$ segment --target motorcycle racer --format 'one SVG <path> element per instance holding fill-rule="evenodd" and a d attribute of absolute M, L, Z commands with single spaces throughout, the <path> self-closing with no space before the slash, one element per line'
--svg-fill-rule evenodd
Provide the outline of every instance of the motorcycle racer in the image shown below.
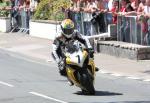
<path fill-rule="evenodd" d="M 71 45 L 73 41 L 74 42 L 76 40 L 83 44 L 88 52 L 91 58 L 93 58 L 93 56 L 94 50 L 93 50 L 91 45 L 88 39 L 84 37 L 76 30 L 75 31 L 75 27 L 73 21 L 69 19 L 66 19 L 62 21 L 60 27 L 61 25 L 61 31 L 60 35 L 55 38 L 52 45 L 53 48 L 52 55 L 54 59 L 58 65 L 59 71 L 62 76 L 66 76 L 65 63 L 62 51 L 69 45 Z"/>

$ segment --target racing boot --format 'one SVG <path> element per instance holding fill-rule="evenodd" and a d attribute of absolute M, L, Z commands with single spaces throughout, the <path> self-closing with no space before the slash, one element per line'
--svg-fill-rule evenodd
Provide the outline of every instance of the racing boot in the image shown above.
<path fill-rule="evenodd" d="M 95 71 L 98 72 L 99 70 L 99 68 L 97 67 L 95 67 Z"/>
<path fill-rule="evenodd" d="M 74 84 L 68 77 L 68 84 L 71 86 L 75 85 Z"/>

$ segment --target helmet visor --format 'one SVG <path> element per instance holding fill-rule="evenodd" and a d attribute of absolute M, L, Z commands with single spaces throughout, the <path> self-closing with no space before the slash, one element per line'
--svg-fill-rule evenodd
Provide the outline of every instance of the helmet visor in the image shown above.
<path fill-rule="evenodd" d="M 71 29 L 63 29 L 63 33 L 66 35 L 70 35 L 73 34 L 74 30 L 73 28 Z"/>

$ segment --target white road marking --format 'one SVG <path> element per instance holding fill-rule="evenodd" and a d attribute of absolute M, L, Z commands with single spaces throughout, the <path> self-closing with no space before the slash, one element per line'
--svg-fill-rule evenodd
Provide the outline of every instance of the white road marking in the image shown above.
<path fill-rule="evenodd" d="M 39 93 L 35 92 L 29 92 L 29 93 L 37 96 L 42 97 L 46 99 L 52 100 L 60 103 L 69 103 L 67 102 L 53 98 Z"/>
<path fill-rule="evenodd" d="M 10 87 L 15 87 L 13 85 L 0 81 L 0 84 Z"/>
<path fill-rule="evenodd" d="M 126 78 L 137 80 L 141 78 L 135 77 L 130 76 L 132 77 L 128 77 Z"/>
<path fill-rule="evenodd" d="M 150 79 L 146 79 L 142 81 L 149 82 L 150 82 Z"/>
<path fill-rule="evenodd" d="M 27 51 L 37 49 L 43 48 L 43 45 L 31 44 L 26 45 L 28 44 L 24 45 L 22 45 L 16 46 L 9 48 L 6 49 L 12 51 L 18 51 L 16 52 L 21 51 Z"/>
<path fill-rule="evenodd" d="M 150 79 L 144 79 L 139 77 L 129 76 L 124 75 L 116 73 L 107 72 L 107 71 L 100 70 L 99 73 L 112 75 L 113 76 L 120 77 L 124 77 L 130 79 L 142 81 L 146 82 L 150 82 Z"/>
<path fill-rule="evenodd" d="M 51 59 L 47 59 L 46 62 L 52 62 L 54 60 Z"/>
<path fill-rule="evenodd" d="M 102 70 L 98 71 L 103 74 L 107 74 L 108 72 Z"/>
<path fill-rule="evenodd" d="M 118 77 L 123 76 L 120 74 L 114 73 L 110 75 Z"/>

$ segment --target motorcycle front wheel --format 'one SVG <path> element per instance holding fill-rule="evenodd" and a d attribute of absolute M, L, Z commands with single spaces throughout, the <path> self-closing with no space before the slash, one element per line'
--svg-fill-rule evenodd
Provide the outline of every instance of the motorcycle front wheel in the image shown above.
<path fill-rule="evenodd" d="M 86 72 L 81 74 L 80 77 L 81 75 L 80 80 L 81 84 L 84 88 L 81 89 L 83 94 L 88 95 L 94 95 L 95 93 L 95 89 L 93 83 L 93 79 L 90 74 L 86 71 Z"/>

